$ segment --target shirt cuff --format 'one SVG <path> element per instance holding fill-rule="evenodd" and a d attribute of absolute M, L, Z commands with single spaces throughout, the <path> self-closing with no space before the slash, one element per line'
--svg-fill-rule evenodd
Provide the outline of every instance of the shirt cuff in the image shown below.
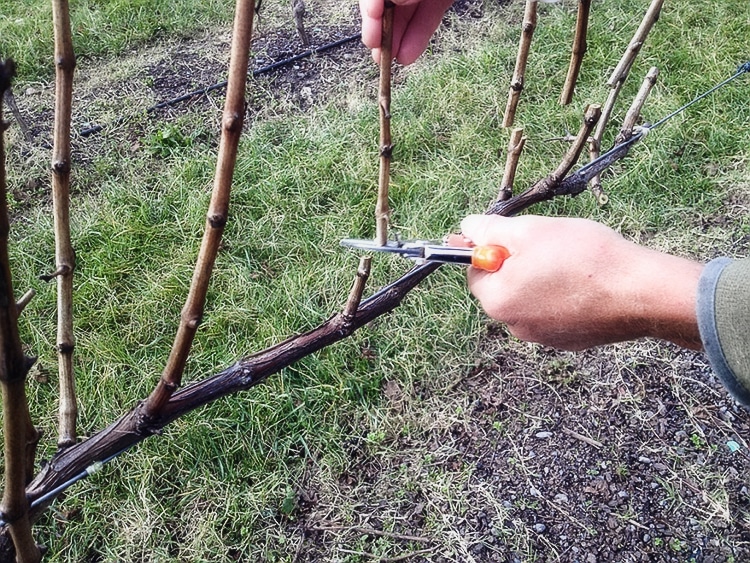
<path fill-rule="evenodd" d="M 720 276 L 725 268 L 734 261 L 728 258 L 717 258 L 706 264 L 699 281 L 696 309 L 698 325 L 704 349 L 708 357 L 710 365 L 723 384 L 735 399 L 746 407 L 750 407 L 750 391 L 736 376 L 730 367 L 722 347 L 716 320 L 716 294 Z"/>

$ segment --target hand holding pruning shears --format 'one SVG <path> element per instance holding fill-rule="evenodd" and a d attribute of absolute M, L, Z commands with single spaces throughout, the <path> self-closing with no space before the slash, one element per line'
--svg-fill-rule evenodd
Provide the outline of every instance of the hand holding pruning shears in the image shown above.
<path fill-rule="evenodd" d="M 518 338 L 564 349 L 575 350 L 608 343 L 647 336 L 665 339 L 687 347 L 700 348 L 695 309 L 697 282 L 703 267 L 700 263 L 662 253 L 634 244 L 603 224 L 584 219 L 542 217 L 529 215 L 512 218 L 474 215 L 465 218 L 461 225 L 463 235 L 450 235 L 445 244 L 424 242 L 394 242 L 382 247 L 371 241 L 345 240 L 341 244 L 369 251 L 393 252 L 417 260 L 472 265 L 467 272 L 469 288 L 489 316 L 506 324 L 512 334 Z"/>
<path fill-rule="evenodd" d="M 373 241 L 357 239 L 345 239 L 341 241 L 342 246 L 375 252 L 382 252 L 395 253 L 418 262 L 433 262 L 466 265 L 489 272 L 494 272 L 498 271 L 509 254 L 505 247 L 497 245 L 488 245 L 476 246 L 469 240 L 459 235 L 449 235 L 442 244 L 434 241 L 390 241 L 385 245 L 380 245 Z"/>
<path fill-rule="evenodd" d="M 665 339 L 690 348 L 701 348 L 695 309 L 697 285 L 703 264 L 646 248 L 629 241 L 608 227 L 588 219 L 543 217 L 528 215 L 511 218 L 495 216 L 471 215 L 461 222 L 462 233 L 478 245 L 504 244 L 511 256 L 499 271 L 492 273 L 470 268 L 467 274 L 469 288 L 489 316 L 506 324 L 513 335 L 521 339 L 569 350 L 578 350 L 608 343 L 645 337 Z"/>

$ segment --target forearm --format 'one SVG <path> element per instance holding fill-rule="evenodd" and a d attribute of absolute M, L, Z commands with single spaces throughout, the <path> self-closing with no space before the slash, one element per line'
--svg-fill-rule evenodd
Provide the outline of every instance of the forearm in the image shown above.
<path fill-rule="evenodd" d="M 699 350 L 702 346 L 696 312 L 696 302 L 698 290 L 698 282 L 704 267 L 701 263 L 651 250 L 634 245 L 641 262 L 637 266 L 641 271 L 634 271 L 632 280 L 633 286 L 631 298 L 634 304 L 634 309 L 630 314 L 631 318 L 641 320 L 644 334 L 636 334 L 635 337 L 652 337 L 670 341 L 684 347 Z"/>

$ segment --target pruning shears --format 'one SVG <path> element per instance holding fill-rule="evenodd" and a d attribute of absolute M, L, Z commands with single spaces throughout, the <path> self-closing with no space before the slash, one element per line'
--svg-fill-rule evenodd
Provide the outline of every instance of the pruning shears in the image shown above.
<path fill-rule="evenodd" d="M 420 240 L 405 241 L 397 240 L 390 240 L 383 246 L 372 240 L 354 239 L 342 239 L 341 245 L 347 247 L 373 252 L 379 252 L 396 253 L 420 263 L 433 262 L 467 265 L 489 272 L 496 272 L 511 254 L 505 247 L 493 245 L 479 246 L 468 245 L 458 246 L 434 241 Z M 449 240 L 453 240 L 452 236 Z"/>

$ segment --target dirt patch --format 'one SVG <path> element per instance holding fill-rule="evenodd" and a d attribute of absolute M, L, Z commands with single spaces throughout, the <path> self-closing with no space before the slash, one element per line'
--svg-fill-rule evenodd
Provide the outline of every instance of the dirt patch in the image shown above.
<path fill-rule="evenodd" d="M 85 140 L 100 133 L 139 127 L 139 119 L 145 112 L 153 119 L 173 119 L 198 112 L 205 119 L 215 118 L 222 108 L 231 39 L 230 31 L 224 28 L 208 30 L 196 37 L 162 41 L 150 47 L 138 50 L 114 60 L 79 59 L 75 77 L 73 114 L 74 152 L 78 150 L 79 164 L 85 164 Z M 249 86 L 248 122 L 275 112 L 304 111 L 319 103 L 327 103 L 338 94 L 370 82 L 378 73 L 359 37 L 359 17 L 356 7 L 347 3 L 348 9 L 338 15 L 347 22 L 333 25 L 316 23 L 315 12 L 324 10 L 319 6 L 309 9 L 308 44 L 304 44 L 293 26 L 271 27 L 264 23 L 266 9 L 261 9 L 251 54 L 251 69 L 255 75 Z M 33 146 L 48 150 L 51 143 L 54 97 L 54 82 L 23 85 L 15 94 Z M 484 4 L 477 0 L 458 0 L 450 10 L 462 19 L 477 20 L 484 16 Z M 271 24 L 279 18 L 275 13 L 268 18 Z M 498 0 L 497 5 L 506 4 L 507 0 Z M 342 43 L 329 49 L 330 44 Z"/>
<path fill-rule="evenodd" d="M 605 561 L 724 562 L 750 559 L 750 496 L 745 477 L 750 469 L 750 451 L 744 438 L 750 429 L 750 415 L 729 398 L 706 364 L 704 355 L 653 342 L 612 346 L 580 354 L 564 353 L 514 341 L 498 326 L 491 326 L 478 354 L 484 359 L 447 391 L 417 390 L 407 401 L 440 403 L 435 417 L 464 408 L 447 427 L 433 428 L 424 420 L 424 433 L 405 440 L 394 433 L 392 445 L 375 455 L 354 438 L 350 451 L 354 469 L 340 477 L 340 494 L 357 507 L 356 525 L 334 527 L 345 515 L 314 487 L 304 490 L 298 524 L 289 530 L 300 538 L 297 561 L 328 561 L 339 545 L 358 545 L 359 553 L 378 553 L 379 531 L 389 529 L 392 544 L 382 559 L 410 553 L 412 561 L 571 561 L 591 563 Z M 402 395 L 386 388 L 383 395 L 394 405 L 393 417 L 400 419 Z M 451 486 L 449 495 L 440 488 Z"/>
<path fill-rule="evenodd" d="M 163 42 L 113 60 L 100 61 L 80 60 L 76 69 L 72 121 L 72 154 L 76 179 L 72 191 L 97 189 L 87 184 L 86 170 L 96 161 L 102 162 L 102 155 L 111 154 L 113 160 L 127 159 L 129 154 L 147 149 L 150 142 L 160 143 L 167 133 L 179 144 L 198 138 L 212 146 L 218 145 L 219 126 L 224 100 L 231 34 L 227 29 L 206 31 L 198 37 Z M 258 120 L 292 112 L 303 112 L 357 86 L 357 82 L 374 69 L 368 53 L 357 37 L 358 28 L 353 23 L 346 25 L 316 26 L 309 31 L 313 42 L 308 47 L 302 44 L 294 29 L 261 30 L 253 40 L 251 69 L 262 72 L 249 80 L 246 128 Z M 52 141 L 54 97 L 54 82 L 16 85 L 15 98 L 26 129 L 12 127 L 9 132 L 8 170 L 23 177 L 10 177 L 16 210 L 48 200 L 48 166 Z M 268 71 L 267 66 L 298 56 L 303 57 Z M 320 53 L 310 52 L 347 38 L 339 45 Z"/>

